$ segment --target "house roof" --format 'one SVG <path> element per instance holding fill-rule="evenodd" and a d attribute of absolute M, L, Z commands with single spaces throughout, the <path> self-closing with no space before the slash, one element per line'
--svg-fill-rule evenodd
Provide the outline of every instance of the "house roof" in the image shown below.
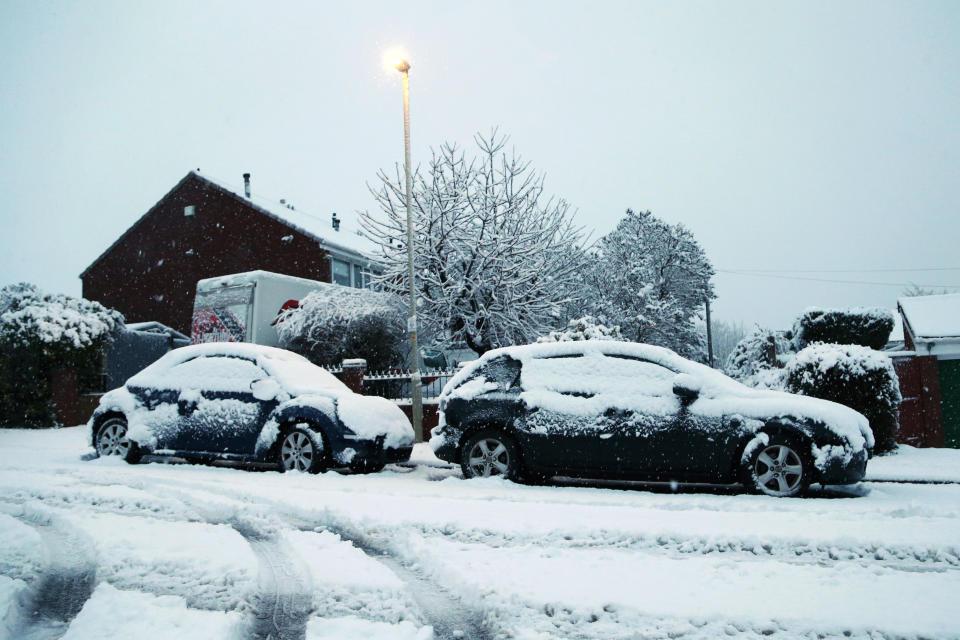
<path fill-rule="evenodd" d="M 358 259 L 365 262 L 375 262 L 377 245 L 358 233 L 359 227 L 355 220 L 342 220 L 339 232 L 333 229 L 331 219 L 314 215 L 262 196 L 252 194 L 251 198 L 245 197 L 242 185 L 238 187 L 228 182 L 219 180 L 193 169 L 186 175 L 93 261 L 80 275 L 81 279 L 108 254 L 164 200 L 190 178 L 195 177 L 217 188 L 253 209 L 275 219 L 289 227 L 317 240 L 320 246 L 331 254 Z"/>
<path fill-rule="evenodd" d="M 232 184 L 197 171 L 190 172 L 205 181 L 226 191 L 241 201 L 291 227 L 318 240 L 323 248 L 331 248 L 335 252 L 345 252 L 371 261 L 378 246 L 359 233 L 359 226 L 355 220 L 342 219 L 339 232 L 333 229 L 331 218 L 315 215 L 297 208 L 293 205 L 269 198 L 253 192 L 250 198 L 245 197 L 243 185 Z"/>
<path fill-rule="evenodd" d="M 898 305 L 902 312 L 907 324 L 915 338 L 922 340 L 927 340 L 941 338 L 955 338 L 960 337 L 960 293 L 951 294 L 905 297 L 898 299 Z"/>

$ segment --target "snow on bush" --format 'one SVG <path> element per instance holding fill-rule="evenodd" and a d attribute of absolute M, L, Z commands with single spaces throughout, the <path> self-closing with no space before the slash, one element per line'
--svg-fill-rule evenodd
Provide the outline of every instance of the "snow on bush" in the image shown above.
<path fill-rule="evenodd" d="M 578 319 L 569 321 L 567 329 L 559 331 L 552 331 L 546 336 L 537 339 L 538 343 L 592 340 L 624 340 L 620 332 L 620 326 L 608 327 L 600 323 L 593 316 L 585 316 Z"/>
<path fill-rule="evenodd" d="M 320 289 L 309 294 L 301 302 L 299 308 L 286 310 L 276 324 L 281 346 L 305 356 L 316 364 L 338 364 L 347 358 L 364 358 L 371 369 L 384 369 L 398 365 L 403 361 L 406 332 L 406 308 L 395 295 L 337 287 Z"/>
<path fill-rule="evenodd" d="M 876 452 L 881 453 L 893 450 L 898 426 L 899 405 L 901 400 L 898 381 L 890 356 L 859 345 L 841 345 L 817 343 L 802 349 L 785 369 L 786 388 L 789 392 L 830 400 L 849 407 L 863 414 L 868 419 L 876 441 Z"/>
<path fill-rule="evenodd" d="M 879 350 L 887 344 L 894 325 L 894 317 L 889 309 L 878 307 L 864 307 L 844 309 L 824 309 L 812 307 L 805 310 L 796 320 L 793 331 L 795 345 L 798 351 L 809 344 L 818 342 L 836 344 L 851 344 L 864 346 Z"/>
<path fill-rule="evenodd" d="M 55 409 L 51 401 L 51 376 L 57 369 L 76 369 L 82 387 L 100 372 L 100 359 L 115 335 L 123 326 L 123 315 L 96 302 L 59 294 L 45 294 L 32 284 L 20 283 L 0 288 L 0 407 L 0 427 L 47 427 L 55 425 Z"/>
<path fill-rule="evenodd" d="M 792 345 L 790 340 L 784 332 L 771 330 L 757 326 L 752 332 L 735 346 L 725 364 L 725 373 L 748 386 L 758 388 L 780 390 L 784 389 L 783 368 L 793 357 Z"/>

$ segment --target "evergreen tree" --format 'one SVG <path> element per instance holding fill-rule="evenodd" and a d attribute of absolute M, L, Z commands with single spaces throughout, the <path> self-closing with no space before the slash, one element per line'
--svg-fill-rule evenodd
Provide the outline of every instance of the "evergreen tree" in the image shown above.
<path fill-rule="evenodd" d="M 648 211 L 638 213 L 628 209 L 616 229 L 599 241 L 588 277 L 590 312 L 606 324 L 619 325 L 625 339 L 667 347 L 686 357 L 704 361 L 706 352 L 705 337 L 697 326 L 697 320 L 701 318 L 705 301 L 714 296 L 710 279 L 714 271 L 703 250 L 694 238 L 692 232 L 681 224 L 671 225 L 661 220 Z"/>

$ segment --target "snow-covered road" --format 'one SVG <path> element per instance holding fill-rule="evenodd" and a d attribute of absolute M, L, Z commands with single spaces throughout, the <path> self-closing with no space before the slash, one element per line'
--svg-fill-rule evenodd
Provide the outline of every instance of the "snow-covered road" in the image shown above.
<path fill-rule="evenodd" d="M 960 485 L 883 482 L 821 492 L 811 499 L 779 500 L 727 490 L 704 492 L 578 486 L 525 487 L 496 479 L 461 480 L 456 470 L 428 466 L 394 467 L 370 476 L 281 474 L 216 467 L 163 464 L 128 465 L 118 460 L 83 460 L 88 451 L 82 427 L 52 431 L 0 431 L 0 633 L 19 638 L 231 638 L 522 638 L 960 638 Z M 885 463 L 897 477 L 918 471 L 902 461 Z M 940 479 L 950 479 L 950 460 L 941 460 Z"/>

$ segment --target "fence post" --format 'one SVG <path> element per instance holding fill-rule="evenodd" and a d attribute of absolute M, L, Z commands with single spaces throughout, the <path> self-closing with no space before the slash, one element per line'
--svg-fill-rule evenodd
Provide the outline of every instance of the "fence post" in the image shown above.
<path fill-rule="evenodd" d="M 362 394 L 363 390 L 363 381 L 367 368 L 367 363 L 365 359 L 360 358 L 358 359 L 346 359 L 342 361 L 343 383 L 355 393 Z"/>

